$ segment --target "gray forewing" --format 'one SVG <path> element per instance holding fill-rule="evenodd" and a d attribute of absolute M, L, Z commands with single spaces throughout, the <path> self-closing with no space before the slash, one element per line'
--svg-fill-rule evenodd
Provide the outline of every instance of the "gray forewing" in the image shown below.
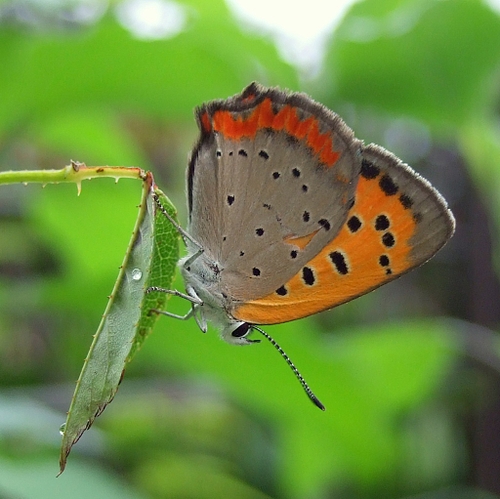
<path fill-rule="evenodd" d="M 339 134 L 335 135 L 334 148 L 342 154 L 339 159 L 330 169 L 321 163 L 309 148 L 284 132 L 264 129 L 251 139 L 229 140 L 217 134 L 212 143 L 200 148 L 192 179 L 193 201 L 190 232 L 222 267 L 221 284 L 223 291 L 234 300 L 247 300 L 264 296 L 276 289 L 294 275 L 304 264 L 315 256 L 338 232 L 345 221 L 355 189 L 360 167 L 360 143 L 354 139 L 350 130 L 339 120 Z M 309 236 L 310 240 L 306 246 L 294 244 L 293 240 Z"/>

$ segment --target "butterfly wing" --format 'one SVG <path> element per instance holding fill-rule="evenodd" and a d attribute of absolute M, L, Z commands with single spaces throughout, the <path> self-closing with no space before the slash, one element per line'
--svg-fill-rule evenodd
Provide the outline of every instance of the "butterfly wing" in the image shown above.
<path fill-rule="evenodd" d="M 453 216 L 442 197 L 429 183 L 391 153 L 376 145 L 370 145 L 363 149 L 362 167 L 355 195 L 355 201 L 338 235 L 321 250 L 319 254 L 306 264 L 290 280 L 283 280 L 282 285 L 265 297 L 245 303 L 236 304 L 232 313 L 235 318 L 254 324 L 275 324 L 301 318 L 338 305 L 364 294 L 396 278 L 427 261 L 440 249 L 453 234 L 455 225 Z"/>
<path fill-rule="evenodd" d="M 352 203 L 361 165 L 361 143 L 338 116 L 305 95 L 264 88 L 254 83 L 232 99 L 213 101 L 196 110 L 201 137 L 194 150 L 188 169 L 189 232 L 221 270 L 220 275 L 221 292 L 232 301 L 248 301 L 268 295 L 288 280 L 338 234 Z"/>

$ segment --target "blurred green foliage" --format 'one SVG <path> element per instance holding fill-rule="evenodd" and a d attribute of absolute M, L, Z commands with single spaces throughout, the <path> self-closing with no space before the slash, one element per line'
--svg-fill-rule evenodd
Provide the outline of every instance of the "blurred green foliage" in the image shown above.
<path fill-rule="evenodd" d="M 268 344 L 239 349 L 221 342 L 213 330 L 203 336 L 193 321 L 183 322 L 162 318 L 129 367 L 115 400 L 73 450 L 66 472 L 56 480 L 60 424 L 64 421 L 76 380 L 114 283 L 134 225 L 141 188 L 139 182 L 102 180 L 84 183 L 80 197 L 71 185 L 0 186 L 0 497 L 33 498 L 53 497 L 216 498 L 398 498 L 418 494 L 422 497 L 485 498 L 500 494 L 499 431 L 500 411 L 498 326 L 500 322 L 498 267 L 500 147 L 498 128 L 500 16 L 479 0 L 365 0 L 354 5 L 331 36 L 322 70 L 313 80 L 282 60 L 271 40 L 240 27 L 221 0 L 183 0 L 187 24 L 175 36 L 154 40 L 138 39 L 119 23 L 115 10 L 119 3 L 100 4 L 92 21 L 80 22 L 73 3 L 47 4 L 15 0 L 0 2 L 0 169 L 60 168 L 72 158 L 90 165 L 135 165 L 154 172 L 157 183 L 177 206 L 184 221 L 184 171 L 187 154 L 197 135 L 191 109 L 206 100 L 231 96 L 255 79 L 264 84 L 304 90 L 342 115 L 361 139 L 388 147 L 432 181 L 446 197 L 457 215 L 458 231 L 451 243 L 426 266 L 367 296 L 316 317 L 265 329 L 280 342 L 327 408 L 324 414 L 309 403 L 284 362 Z M 172 312 L 186 313 L 186 302 L 171 300 Z"/>

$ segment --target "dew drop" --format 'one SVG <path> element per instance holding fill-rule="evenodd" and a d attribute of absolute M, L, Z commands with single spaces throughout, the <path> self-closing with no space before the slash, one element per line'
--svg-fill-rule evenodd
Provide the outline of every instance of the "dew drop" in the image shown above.
<path fill-rule="evenodd" d="M 141 270 L 138 268 L 134 268 L 132 271 L 132 279 L 136 281 L 142 280 L 141 279 L 143 274 Z"/>
<path fill-rule="evenodd" d="M 61 436 L 65 436 L 64 435 L 66 428 L 66 423 L 63 423 L 59 428 L 59 432 Z"/>

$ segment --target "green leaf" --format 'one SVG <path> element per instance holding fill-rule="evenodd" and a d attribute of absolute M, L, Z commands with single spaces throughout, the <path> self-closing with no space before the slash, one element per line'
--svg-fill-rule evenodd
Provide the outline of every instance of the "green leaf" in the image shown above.
<path fill-rule="evenodd" d="M 178 239 L 174 229 L 162 213 L 158 211 L 152 195 L 153 178 L 149 173 L 144 183 L 138 219 L 117 280 L 79 377 L 64 428 L 60 459 L 60 471 L 64 471 L 68 455 L 72 447 L 86 429 L 90 428 L 94 420 L 113 398 L 123 375 L 126 364 L 133 356 L 151 331 L 158 315 L 149 313 L 152 307 L 163 309 L 169 296 L 157 293 L 154 297 L 146 294 L 147 287 L 158 283 L 167 288 L 171 283 L 178 255 Z M 163 193 L 156 188 L 156 193 L 172 215 L 175 211 Z"/>
<path fill-rule="evenodd" d="M 179 258 L 179 248 L 178 243 L 179 235 L 176 229 L 157 207 L 155 203 L 155 214 L 154 235 L 153 256 L 146 288 L 156 286 L 170 289 L 174 276 L 177 262 Z M 158 314 L 150 314 L 151 309 L 164 310 L 168 299 L 170 295 L 163 293 L 144 294 L 142 305 L 142 314 L 137 328 L 132 347 L 126 362 L 130 361 L 150 333 L 158 317 Z M 172 217 L 176 217 L 176 210 L 162 191 L 155 186 L 154 191 L 162 205 Z"/>

